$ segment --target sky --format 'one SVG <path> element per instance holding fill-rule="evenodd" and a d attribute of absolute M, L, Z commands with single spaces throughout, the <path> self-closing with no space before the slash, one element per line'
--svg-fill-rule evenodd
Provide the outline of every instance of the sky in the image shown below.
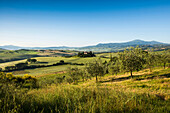
<path fill-rule="evenodd" d="M 36 47 L 59 46 L 80 47 L 84 46 L 93 45 L 100 43 L 124 42 L 133 40 L 138 39 L 149 41 L 153 40 L 163 42 L 170 43 L 170 0 L 0 0 L 0 46 L 5 45 L 12 45 L 30 47 Z"/>

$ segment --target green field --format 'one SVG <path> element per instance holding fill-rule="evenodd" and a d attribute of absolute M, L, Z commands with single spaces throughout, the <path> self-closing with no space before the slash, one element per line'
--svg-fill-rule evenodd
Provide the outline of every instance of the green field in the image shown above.
<path fill-rule="evenodd" d="M 2 50 L 4 51 L 0 51 L 0 59 L 7 60 L 5 59 L 10 59 L 8 60 L 13 59 L 18 59 L 30 57 L 38 54 L 38 52 L 31 50 L 33 51 L 29 50 L 30 51 L 19 50 L 17 51 L 18 50 L 14 51 L 10 50 L 12 51 L 8 50 Z"/>
<path fill-rule="evenodd" d="M 85 58 L 73 57 L 69 58 L 61 57 L 35 57 L 35 60 L 36 58 L 38 62 L 34 64 L 30 64 L 33 65 L 45 65 L 49 64 L 48 65 L 56 63 L 60 61 L 60 60 L 64 60 L 64 62 L 79 63 L 83 63 L 85 64 L 93 61 L 98 58 L 97 57 Z M 13 73 L 16 75 L 22 75 L 26 73 L 27 73 L 33 76 L 37 76 L 46 74 L 50 73 L 54 73 L 59 71 L 63 71 L 67 69 L 69 67 L 83 67 L 81 66 L 76 66 L 66 65 L 62 65 L 60 66 L 44 67 L 43 68 L 31 69 L 26 69 L 23 71 L 18 71 Z M 26 60 L 21 60 L 8 62 L 4 63 L 0 63 L 0 67 L 4 69 L 7 66 L 13 66 L 18 63 L 24 62 L 27 60 L 25 59 Z M 104 62 L 105 60 L 107 61 L 110 59 L 106 58 L 101 58 Z"/>
<path fill-rule="evenodd" d="M 15 61 L 21 60 L 34 57 L 40 57 L 38 56 L 42 57 L 46 56 L 51 57 L 66 56 L 70 56 L 75 55 L 78 53 L 74 51 L 68 51 L 70 50 L 65 51 L 59 50 L 24 50 L 26 49 L 22 50 L 23 49 L 19 50 L 1 50 L 0 48 L 0 63 L 6 62 Z"/>

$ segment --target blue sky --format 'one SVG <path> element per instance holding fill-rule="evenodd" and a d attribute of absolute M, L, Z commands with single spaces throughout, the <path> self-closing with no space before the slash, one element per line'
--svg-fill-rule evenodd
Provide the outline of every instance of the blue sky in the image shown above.
<path fill-rule="evenodd" d="M 29 46 L 68 46 L 77 47 L 89 45 L 94 45 L 99 43 L 116 42 L 123 42 L 132 40 L 136 39 L 149 40 L 153 40 L 170 43 L 170 0 L 0 0 L 0 45 L 6 45 Z"/>

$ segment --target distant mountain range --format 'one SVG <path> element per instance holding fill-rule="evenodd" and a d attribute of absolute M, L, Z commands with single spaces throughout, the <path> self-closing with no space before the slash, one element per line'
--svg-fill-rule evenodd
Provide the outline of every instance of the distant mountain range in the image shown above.
<path fill-rule="evenodd" d="M 131 46 L 134 47 L 138 46 L 143 47 L 161 47 L 169 45 L 168 46 L 170 45 L 170 44 L 166 43 L 159 42 L 155 41 L 145 41 L 137 39 L 138 40 L 128 41 L 130 42 L 116 43 L 100 43 L 96 45 L 92 46 L 78 47 L 68 47 L 64 46 L 58 47 L 22 47 L 11 45 L 0 46 L 0 48 L 10 50 L 28 49 L 45 49 L 45 50 L 49 49 L 56 50 L 54 49 L 63 50 L 74 50 L 89 51 L 98 51 L 102 52 L 107 51 L 118 51 L 123 50 L 123 49 Z"/>

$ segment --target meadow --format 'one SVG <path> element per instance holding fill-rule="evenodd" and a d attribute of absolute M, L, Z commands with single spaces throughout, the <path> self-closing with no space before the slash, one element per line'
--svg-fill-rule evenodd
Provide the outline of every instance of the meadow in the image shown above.
<path fill-rule="evenodd" d="M 28 50 L 24 49 L 18 50 L 6 50 L 0 49 L 0 63 L 15 61 L 22 60 L 35 57 L 44 57 L 46 56 L 51 57 L 64 56 L 68 56 L 76 54 L 76 52 L 75 51 L 71 51 L 67 50 L 69 51 L 55 50 Z"/>
<path fill-rule="evenodd" d="M 96 81 L 96 77 L 87 75 L 86 65 L 73 65 L 69 64 L 31 69 L 26 69 L 18 71 L 13 71 L 11 75 L 3 72 L 1 73 L 0 88 L 0 112 L 12 112 L 31 113 L 29 112 L 38 113 L 50 113 L 88 113 L 116 113 L 120 112 L 125 113 L 125 112 L 130 113 L 144 113 L 170 113 L 170 68 L 168 67 L 169 63 L 166 65 L 165 70 L 162 64 L 155 63 L 152 68 L 152 72 L 151 70 L 145 66 L 142 70 L 133 71 L 133 78 L 130 73 L 124 70 L 117 73 L 106 73 L 101 76 L 98 76 L 98 81 Z M 38 65 L 53 64 L 62 60 L 65 62 L 78 63 L 94 63 L 97 59 L 99 64 L 100 60 L 105 67 L 95 67 L 100 69 L 100 73 L 103 68 L 106 68 L 107 64 L 114 58 L 119 55 L 116 53 L 101 53 L 95 55 L 98 57 L 91 57 L 81 58 L 76 56 L 72 57 L 34 57 L 38 62 L 28 65 Z M 26 59 L 23 60 L 13 61 L 0 64 L 0 67 L 4 67 L 14 65 L 17 63 L 26 61 Z M 33 78 L 34 82 L 31 82 Z"/>
<path fill-rule="evenodd" d="M 28 58 L 32 57 L 37 56 L 38 52 L 33 50 L 26 51 L 24 50 L 15 50 L 17 51 L 9 50 L 0 50 L 0 59 L 10 61 L 17 59 L 15 60 L 21 59 Z"/>

